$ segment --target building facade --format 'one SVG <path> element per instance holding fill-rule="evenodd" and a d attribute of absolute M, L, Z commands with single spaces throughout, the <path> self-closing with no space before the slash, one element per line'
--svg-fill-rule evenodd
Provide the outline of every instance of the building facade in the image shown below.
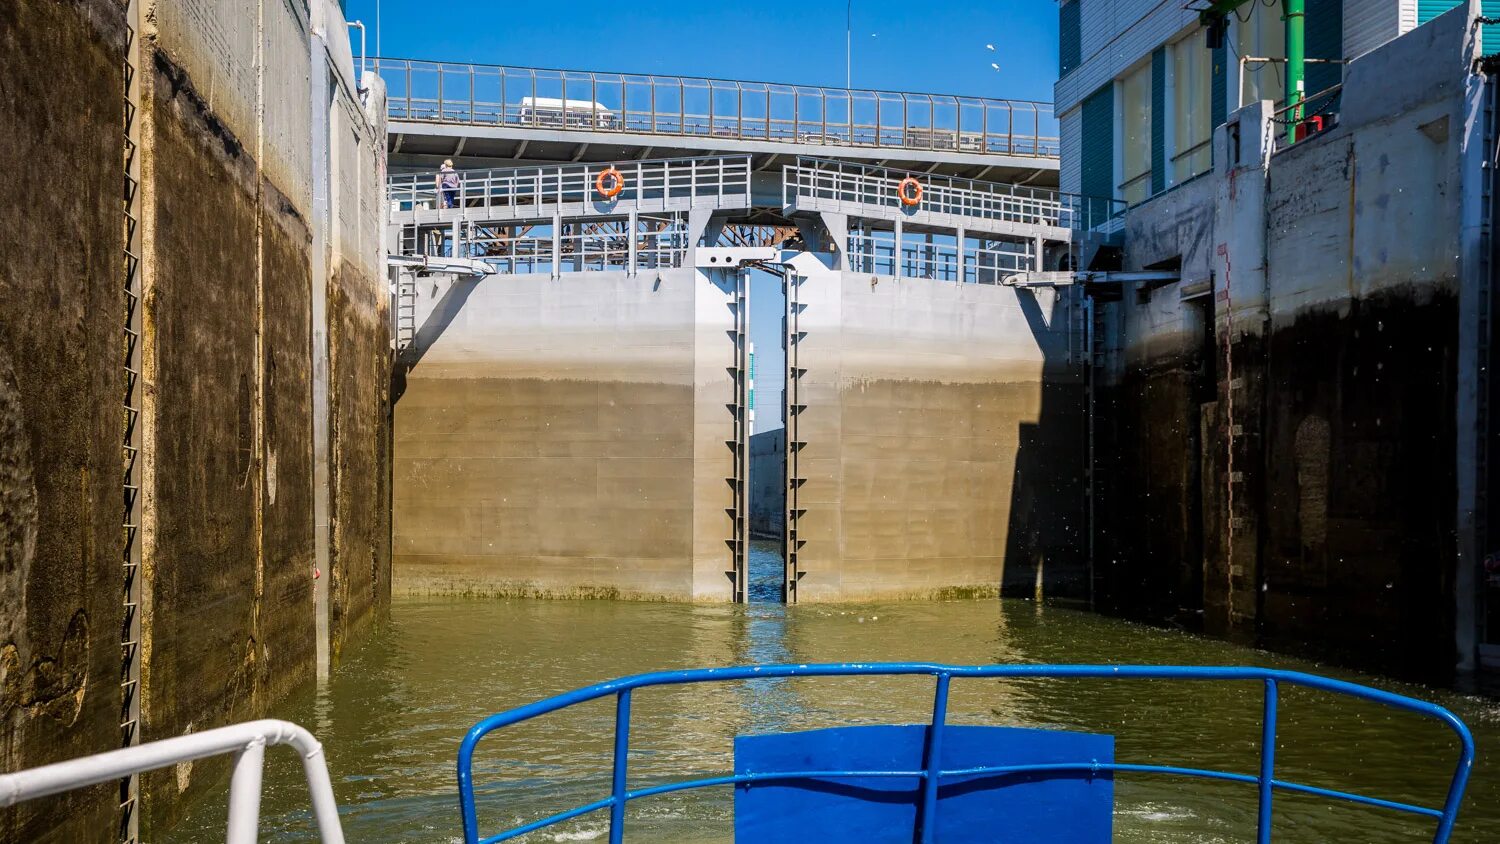
<path fill-rule="evenodd" d="M 1444 678 L 1492 664 L 1500 638 L 1500 582 L 1489 571 L 1489 395 L 1493 192 L 1486 162 L 1495 159 L 1494 97 L 1479 4 L 1307 0 L 1305 115 L 1300 122 L 1284 109 L 1285 39 L 1279 4 L 1249 3 L 1229 15 L 1221 45 L 1213 49 L 1196 13 L 1172 4 L 1070 0 L 1062 6 L 1061 77 L 1057 85 L 1064 189 L 1124 199 L 1130 206 L 1111 226 L 1112 245 L 1080 268 L 1151 273 L 1114 282 L 1101 273 L 1087 283 L 1094 315 L 1090 484 L 1095 605 L 1106 610 L 1411 676 Z"/>

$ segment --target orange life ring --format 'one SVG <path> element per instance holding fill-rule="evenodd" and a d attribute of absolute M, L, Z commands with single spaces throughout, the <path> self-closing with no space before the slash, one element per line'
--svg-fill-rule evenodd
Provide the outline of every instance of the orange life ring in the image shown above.
<path fill-rule="evenodd" d="M 625 182 L 623 175 L 615 167 L 611 166 L 600 172 L 595 181 L 595 187 L 597 192 L 606 199 L 611 199 L 618 195 L 623 189 Z M 613 179 L 612 186 L 606 188 L 605 184 L 607 179 Z"/>
<path fill-rule="evenodd" d="M 920 182 L 913 177 L 909 176 L 900 181 L 897 188 L 898 196 L 902 204 L 906 206 L 914 206 L 920 203 L 923 195 L 923 188 Z"/>

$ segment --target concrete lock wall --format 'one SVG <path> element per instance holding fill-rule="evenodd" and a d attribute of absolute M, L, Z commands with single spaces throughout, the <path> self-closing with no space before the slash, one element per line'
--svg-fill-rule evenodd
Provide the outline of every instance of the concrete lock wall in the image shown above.
<path fill-rule="evenodd" d="M 750 512 L 749 531 L 754 538 L 783 539 L 786 525 L 787 466 L 786 431 L 785 427 L 752 435 L 749 442 L 750 462 Z"/>
<path fill-rule="evenodd" d="M 122 6 L 109 0 L 63 3 L 56 0 L 20 0 L 0 5 L 0 125 L 0 197 L 9 217 L 0 237 L 0 456 L 0 766 L 8 772 L 119 745 L 121 490 L 120 420 L 123 226 L 119 204 L 94 200 L 119 197 L 124 177 L 121 149 L 125 21 Z M 116 788 L 111 785 L 0 811 L 0 839 L 10 841 L 112 840 Z"/>
<path fill-rule="evenodd" d="M 317 263 L 312 75 L 314 32 L 346 38 L 337 5 L 266 0 L 259 8 L 222 0 L 162 0 L 131 11 L 139 28 L 137 130 L 143 179 L 133 205 L 140 222 L 141 355 L 139 485 L 141 741 L 262 716 L 314 672 L 316 648 L 313 580 L 316 540 L 313 404 L 325 375 L 314 366 L 314 266 L 334 299 L 348 299 L 330 333 L 351 425 L 332 443 L 331 461 L 361 478 L 334 491 L 359 538 L 353 560 L 334 558 L 333 579 L 356 583 L 382 577 L 390 558 L 378 510 L 388 450 L 382 411 L 389 377 L 389 342 L 378 251 L 383 131 L 362 117 L 362 153 L 332 165 L 357 187 L 334 201 L 334 211 L 353 204 L 362 245 L 330 249 L 338 261 Z M 0 11 L 8 48 L 0 59 L 5 104 L 0 187 L 16 217 L 7 229 L 0 318 L 0 527 L 0 661 L 0 762 L 8 771 L 120 746 L 123 596 L 121 506 L 124 295 L 122 185 L 127 9 L 115 1 L 21 2 Z M 33 802 L 0 813 L 0 839 L 33 841 L 113 840 L 119 819 L 114 785 Z M 185 798 L 222 784 L 223 761 L 185 765 L 142 778 L 145 828 L 177 816 Z M 358 626 L 381 595 L 367 587 L 368 597 L 346 599 L 335 632 Z M 352 86 L 340 96 L 362 116 Z"/>
<path fill-rule="evenodd" d="M 417 279 L 417 336 L 396 411 L 395 586 L 400 593 L 730 599 L 733 423 L 732 276 L 670 269 L 657 278 L 610 272 L 491 276 L 480 280 Z M 1003 582 L 1021 594 L 1084 598 L 1081 383 L 1068 343 L 1078 340 L 1072 293 L 894 279 L 816 270 L 817 258 L 798 258 L 808 272 L 797 285 L 799 378 L 789 436 L 807 443 L 797 454 L 801 600 L 998 593 Z M 779 485 L 782 471 L 763 455 L 750 466 L 752 488 Z"/>
<path fill-rule="evenodd" d="M 1137 615 L 1173 619 L 1214 632 L 1431 678 L 1452 670 L 1464 635 L 1454 609 L 1472 601 L 1457 553 L 1462 399 L 1460 278 L 1475 263 L 1467 242 L 1481 146 L 1471 131 L 1475 86 L 1469 74 L 1476 44 L 1461 8 L 1354 61 L 1348 67 L 1337 128 L 1271 154 L 1269 142 L 1284 126 L 1270 123 L 1267 103 L 1242 108 L 1216 136 L 1216 172 L 1131 210 L 1126 225 L 1126 269 L 1181 264 L 1181 282 L 1127 287 L 1102 306 L 1110 335 L 1110 359 L 1096 424 L 1102 467 L 1098 502 L 1132 499 L 1149 512 L 1100 510 L 1101 606 Z"/>
<path fill-rule="evenodd" d="M 729 600 L 733 494 L 726 479 L 733 477 L 733 345 L 732 278 L 688 268 L 630 275 L 614 272 L 492 276 L 479 280 L 417 279 L 417 335 L 396 410 L 395 481 L 395 585 L 399 593 L 635 597 Z"/>
<path fill-rule="evenodd" d="M 1072 289 L 1023 289 L 811 270 L 796 284 L 795 366 L 804 371 L 789 387 L 788 438 L 803 443 L 792 455 L 794 528 L 800 574 L 798 598 L 805 601 L 998 593 L 1083 600 L 1087 597 L 1083 496 L 1083 383 L 1071 349 L 1083 349 Z"/>

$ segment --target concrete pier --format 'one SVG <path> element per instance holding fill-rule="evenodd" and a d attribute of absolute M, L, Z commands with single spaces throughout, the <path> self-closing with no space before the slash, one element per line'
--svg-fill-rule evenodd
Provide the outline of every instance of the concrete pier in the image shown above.
<path fill-rule="evenodd" d="M 729 556 L 732 459 L 733 348 L 732 275 L 680 267 L 631 276 L 621 272 L 496 276 L 479 281 L 418 279 L 417 338 L 396 410 L 395 507 L 396 588 L 399 592 L 498 595 L 617 596 L 726 600 L 730 597 Z"/>
<path fill-rule="evenodd" d="M 1069 349 L 1083 346 L 1070 315 L 1074 300 L 1069 288 L 1033 290 L 856 273 L 811 271 L 795 286 L 792 360 L 799 373 L 788 384 L 792 524 L 801 601 L 998 593 L 1087 597 L 1083 549 L 1081 373 Z"/>

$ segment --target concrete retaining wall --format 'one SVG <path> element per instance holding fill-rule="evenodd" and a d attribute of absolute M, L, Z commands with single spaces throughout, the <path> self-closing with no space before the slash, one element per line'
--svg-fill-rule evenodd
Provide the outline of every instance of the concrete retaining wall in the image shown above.
<path fill-rule="evenodd" d="M 1127 287 L 1106 309 L 1111 355 L 1098 425 L 1102 480 L 1096 507 L 1128 497 L 1150 511 L 1116 519 L 1100 511 L 1101 606 L 1287 648 L 1426 677 L 1442 677 L 1465 659 L 1460 643 L 1473 634 L 1454 614 L 1467 598 L 1456 543 L 1464 461 L 1460 456 L 1461 277 L 1467 265 L 1468 201 L 1478 184 L 1477 136 L 1471 136 L 1474 38 L 1463 8 L 1359 58 L 1349 65 L 1337 128 L 1271 155 L 1265 144 L 1280 130 L 1261 103 L 1240 110 L 1216 136 L 1217 172 L 1130 211 L 1126 228 L 1127 269 L 1180 260 L 1183 281 L 1155 288 Z"/>
<path fill-rule="evenodd" d="M 1072 293 L 829 272 L 812 271 L 797 285 L 796 366 L 807 371 L 789 389 L 806 408 L 789 417 L 789 438 L 806 443 L 795 455 L 791 472 L 802 480 L 796 496 L 800 601 L 1006 592 L 1078 599 L 1088 595 L 1084 572 L 1082 383 L 1070 356 L 1070 340 L 1082 345 L 1069 309 Z"/>
<path fill-rule="evenodd" d="M 729 599 L 732 416 L 731 282 L 690 269 L 633 279 L 621 273 L 496 276 L 477 281 L 418 280 L 417 339 L 403 393 L 396 406 L 396 588 L 405 593 Z M 1068 343 L 1077 337 L 1070 294 L 825 272 L 818 257 L 805 253 L 797 290 L 799 379 L 790 436 L 807 443 L 798 451 L 801 600 L 998 593 L 1004 583 L 1026 595 L 1084 598 L 1081 385 Z M 752 489 L 776 483 L 766 463 L 752 462 Z"/>
<path fill-rule="evenodd" d="M 141 741 L 262 716 L 315 672 L 314 571 L 315 557 L 313 395 L 323 374 L 313 361 L 314 267 L 312 32 L 318 26 L 346 37 L 337 5 L 276 0 L 257 7 L 221 0 L 160 0 L 140 9 L 140 146 L 143 180 L 135 205 L 142 231 L 141 541 Z M 120 203 L 126 20 L 123 3 L 22 1 L 0 11 L 7 48 L 0 60 L 4 132 L 0 132 L 0 193 L 16 214 L 2 237 L 7 266 L 0 276 L 0 428 L 0 620 L 0 765 L 11 770 L 120 746 L 122 594 L 121 439 L 124 220 Z M 332 368 L 351 419 L 331 452 L 361 483 L 334 490 L 359 537 L 357 551 L 333 563 L 335 581 L 388 583 L 388 538 L 379 514 L 388 449 L 384 409 L 389 380 L 389 331 L 378 253 L 383 134 L 353 102 L 364 128 L 363 153 L 332 164 L 356 188 L 332 206 L 354 205 L 350 218 L 370 247 L 346 250 L 330 277 L 339 325 L 330 334 L 342 365 Z M 114 785 L 31 803 L 0 813 L 0 839 L 35 841 L 113 841 L 119 819 Z M 145 834 L 179 814 L 186 799 L 222 785 L 223 761 L 185 765 L 142 778 Z M 334 624 L 340 634 L 366 615 L 383 593 L 369 587 Z"/>
<path fill-rule="evenodd" d="M 9 771 L 118 746 L 121 603 L 121 474 L 120 431 L 123 226 L 118 199 L 123 178 L 121 142 L 125 23 L 122 6 L 109 0 L 19 0 L 0 7 L 0 169 L 0 202 L 9 212 L 0 240 L 0 459 L 0 768 Z M 0 839 L 8 841 L 113 841 L 116 787 L 109 785 L 0 811 Z"/>
<path fill-rule="evenodd" d="M 731 292 L 721 279 L 686 268 L 630 277 L 622 273 L 496 276 L 479 281 L 418 280 L 417 342 L 396 411 L 395 549 L 397 589 L 402 592 L 503 595 L 616 596 L 728 600 L 731 487 L 733 388 L 727 368 L 733 364 Z"/>

